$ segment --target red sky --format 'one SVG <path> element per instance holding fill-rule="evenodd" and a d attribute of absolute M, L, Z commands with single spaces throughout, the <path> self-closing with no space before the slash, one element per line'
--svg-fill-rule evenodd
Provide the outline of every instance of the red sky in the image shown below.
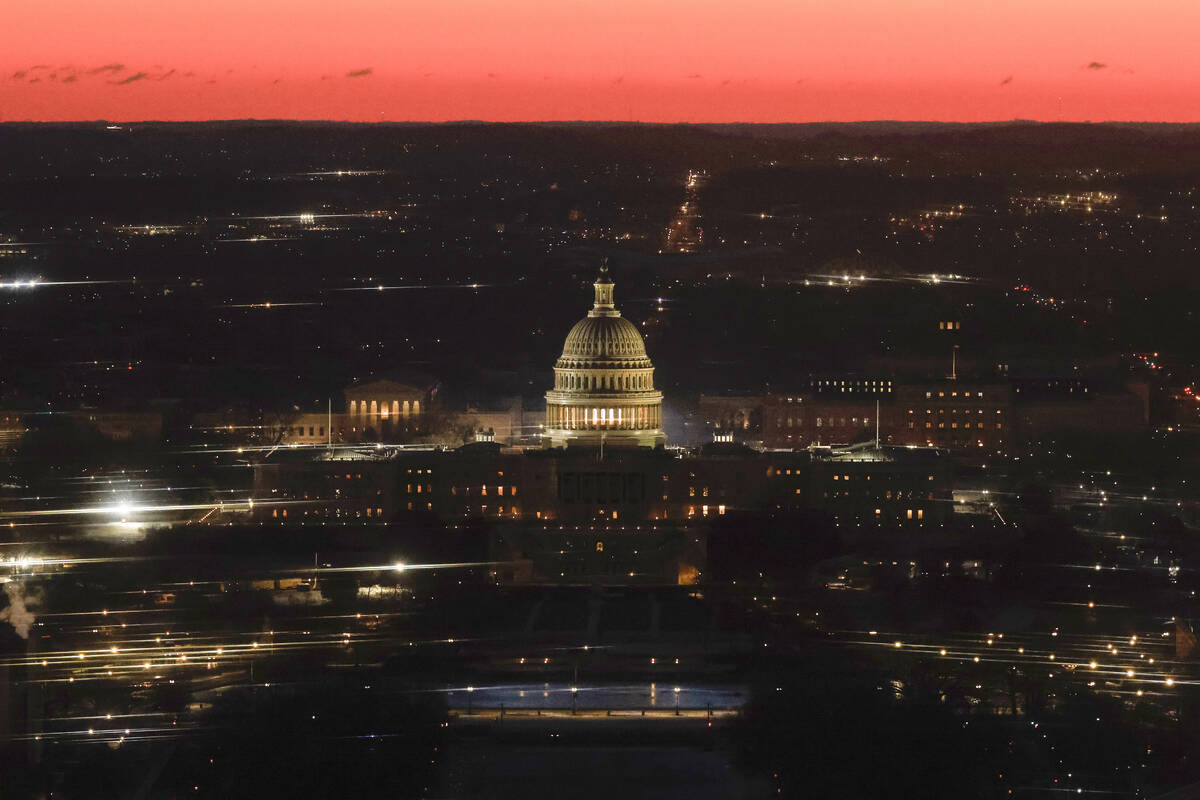
<path fill-rule="evenodd" d="M 0 120 L 292 118 L 354 120 L 485 120 L 796 121 L 887 119 L 976 121 L 1014 119 L 1199 121 L 1200 117 L 1200 0 L 434 0 L 422 3 L 400 0 L 0 0 Z"/>

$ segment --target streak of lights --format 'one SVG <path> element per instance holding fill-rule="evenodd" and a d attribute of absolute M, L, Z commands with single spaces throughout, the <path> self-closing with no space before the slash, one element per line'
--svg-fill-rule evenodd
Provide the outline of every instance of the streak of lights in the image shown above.
<path fill-rule="evenodd" d="M 430 285 L 421 284 L 407 285 L 385 285 L 381 284 L 373 286 L 333 288 L 327 291 L 342 292 L 359 292 L 368 291 L 373 292 L 399 290 L 413 290 L 452 289 L 467 289 L 496 288 L 502 284 L 468 283 L 470 284 L 452 284 Z"/>
<path fill-rule="evenodd" d="M 158 557 L 128 556 L 116 556 L 83 558 L 63 557 L 22 556 L 10 559 L 0 559 L 0 567 L 8 567 L 18 569 L 31 569 L 37 567 L 53 567 L 58 566 L 65 567 L 94 564 L 109 564 L 143 562 L 154 560 Z"/>
<path fill-rule="evenodd" d="M 868 283 L 915 283 L 936 285 L 941 284 L 979 284 L 979 279 L 957 274 L 916 274 L 883 276 L 843 273 L 838 274 L 810 273 L 800 280 L 807 286 L 812 284 L 830 286 L 836 288 L 845 288 L 864 285 Z M 792 279 L 792 285 L 798 282 Z"/>
<path fill-rule="evenodd" d="M 228 453 L 241 454 L 263 452 L 270 453 L 281 449 L 288 450 L 303 450 L 352 453 L 360 455 L 385 454 L 392 452 L 428 452 L 442 449 L 436 445 L 424 444 L 405 445 L 401 444 L 379 444 L 373 445 L 338 443 L 285 443 L 261 445 L 241 445 L 226 447 L 193 446 L 177 451 L 184 454 L 217 454 Z M 229 426 L 219 426 L 213 430 L 228 430 Z"/>
<path fill-rule="evenodd" d="M 493 561 L 480 561 L 476 562 L 459 562 L 414 564 L 393 562 L 388 564 L 376 565 L 364 565 L 340 567 L 321 567 L 293 570 L 296 574 L 307 573 L 327 574 L 383 571 L 404 572 L 419 570 L 460 569 L 509 565 L 517 562 Z"/>
<path fill-rule="evenodd" d="M 372 176 L 378 176 L 390 174 L 389 170 L 371 169 L 346 169 L 342 170 L 335 170 L 315 171 L 295 173 L 296 175 L 310 177 L 349 177 Z"/>
<path fill-rule="evenodd" d="M 313 220 L 339 218 L 373 218 L 379 215 L 375 212 L 329 213 L 304 212 L 295 214 L 265 215 L 255 215 L 226 218 L 223 220 L 233 222 L 247 220 L 294 221 L 310 224 Z"/>
<path fill-rule="evenodd" d="M 77 739 L 99 744 L 108 744 L 138 741 L 159 741 L 164 739 L 179 738 L 202 728 L 191 724 L 182 726 L 176 725 L 157 727 L 117 728 L 83 728 L 70 730 L 42 732 L 35 734 L 23 734 L 12 738 L 19 741 L 48 741 Z"/>
<path fill-rule="evenodd" d="M 12 519 L 25 517 L 99 515 L 126 517 L 137 514 L 149 514 L 182 511 L 204 511 L 214 509 L 226 511 L 253 510 L 256 505 L 271 506 L 281 502 L 270 500 L 262 501 L 251 498 L 243 501 L 232 500 L 223 502 L 167 504 L 152 505 L 123 502 L 107 505 L 52 509 L 35 509 L 20 511 L 8 511 L 0 512 L 0 519 Z M 305 502 L 303 501 L 282 501 L 286 502 Z"/>
<path fill-rule="evenodd" d="M 267 301 L 259 303 L 223 304 L 220 306 L 225 308 L 266 309 L 298 307 L 322 306 L 324 303 L 316 302 L 279 302 Z"/>
<path fill-rule="evenodd" d="M 215 240 L 215 244 L 234 243 L 265 243 L 287 241 L 296 241 L 299 237 L 278 237 L 256 236 L 257 237 L 241 238 L 219 239 Z"/>
<path fill-rule="evenodd" d="M 89 280 L 67 281 L 49 281 L 37 279 L 0 281 L 0 289 L 18 290 L 48 287 L 71 286 L 78 286 L 131 283 L 127 280 Z"/>
<path fill-rule="evenodd" d="M 144 486 L 140 482 L 135 490 L 139 492 L 166 492 L 204 490 L 211 490 L 211 487 L 201 485 L 191 486 Z M 78 494 L 112 494 L 118 489 L 101 488 L 78 489 Z M 131 481 L 125 480 L 122 485 L 128 486 Z M 40 495 L 40 499 L 47 499 L 47 495 Z M 21 499 L 33 499 L 27 497 Z M 235 490 L 224 490 L 227 491 L 237 491 Z"/>
<path fill-rule="evenodd" d="M 1200 680 L 1181 679 L 1176 674 L 1186 663 L 1162 657 L 1174 651 L 1174 644 L 1160 637 L 1088 635 L 1058 636 L 1051 634 L 1015 634 L 1005 638 L 977 633 L 946 634 L 939 636 L 905 634 L 901 632 L 862 631 L 835 632 L 836 640 L 851 646 L 901 651 L 906 657 L 931 656 L 957 663 L 967 668 L 992 664 L 1013 667 L 1041 667 L 1054 669 L 1057 677 L 1068 678 L 1078 672 L 1078 679 L 1103 680 L 1107 686 L 1099 691 L 1114 694 L 1126 694 L 1138 697 L 1161 694 L 1152 687 L 1200 686 Z M 1054 642 L 1053 650 L 1048 649 L 1052 638 Z"/>
<path fill-rule="evenodd" d="M 28 670 L 28 679 L 12 682 L 16 684 L 43 683 L 73 683 L 133 678 L 140 682 L 149 679 L 162 679 L 167 674 L 183 677 L 222 668 L 247 668 L 250 662 L 303 651 L 341 650 L 353 645 L 385 643 L 396 644 L 401 640 L 392 635 L 361 631 L 323 632 L 293 630 L 236 634 L 226 633 L 203 636 L 184 633 L 166 637 L 143 637 L 117 640 L 120 644 L 84 650 L 73 649 L 38 652 L 0 659 L 0 666 L 23 667 Z M 408 646 L 460 645 L 478 640 L 452 637 L 418 641 L 404 640 Z M 251 639 L 247 641 L 229 641 L 236 635 Z"/>

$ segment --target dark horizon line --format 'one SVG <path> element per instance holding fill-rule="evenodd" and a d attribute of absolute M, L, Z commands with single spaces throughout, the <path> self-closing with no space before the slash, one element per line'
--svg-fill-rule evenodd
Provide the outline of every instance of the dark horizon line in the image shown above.
<path fill-rule="evenodd" d="M 99 124 L 116 125 L 212 125 L 242 123 L 316 125 L 341 125 L 371 127 L 383 127 L 391 125 L 418 126 L 484 125 L 506 126 L 527 125 L 577 125 L 667 127 L 725 127 L 729 126 L 778 127 L 898 125 L 977 127 L 1011 125 L 1143 126 L 1166 126 L 1183 127 L 1200 126 L 1200 121 L 1102 120 L 1046 120 L 1020 118 L 974 121 L 957 121 L 906 119 L 834 120 L 795 122 L 762 122 L 740 121 L 712 122 L 660 122 L 629 120 L 600 120 L 578 119 L 505 121 L 467 118 L 450 120 L 400 120 L 364 121 L 331 119 L 265 118 L 248 117 L 195 120 L 176 120 L 144 119 L 140 120 L 92 119 L 46 121 L 42 120 L 0 120 L 0 126 L 66 126 Z"/>

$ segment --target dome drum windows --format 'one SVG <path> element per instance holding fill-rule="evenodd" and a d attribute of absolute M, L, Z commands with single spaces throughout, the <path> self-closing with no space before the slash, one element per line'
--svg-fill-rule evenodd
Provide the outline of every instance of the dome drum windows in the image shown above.
<path fill-rule="evenodd" d="M 640 392 L 653 391 L 653 370 L 641 368 L 635 369 L 617 369 L 610 371 L 580 370 L 561 368 L 556 372 L 555 389 L 561 392 L 603 393 L 616 392 Z"/>

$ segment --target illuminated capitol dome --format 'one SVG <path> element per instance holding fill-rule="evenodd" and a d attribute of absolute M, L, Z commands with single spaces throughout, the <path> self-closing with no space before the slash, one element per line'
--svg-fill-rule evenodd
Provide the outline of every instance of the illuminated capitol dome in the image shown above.
<path fill-rule="evenodd" d="M 613 304 L 613 284 L 605 264 L 596 279 L 594 307 L 569 331 L 562 354 L 556 363 L 554 389 L 546 393 L 547 413 L 544 444 L 551 447 L 582 446 L 623 446 L 654 447 L 665 443 L 661 413 L 662 393 L 654 389 L 652 364 L 646 353 L 643 339 L 635 325 L 622 317 Z"/>

